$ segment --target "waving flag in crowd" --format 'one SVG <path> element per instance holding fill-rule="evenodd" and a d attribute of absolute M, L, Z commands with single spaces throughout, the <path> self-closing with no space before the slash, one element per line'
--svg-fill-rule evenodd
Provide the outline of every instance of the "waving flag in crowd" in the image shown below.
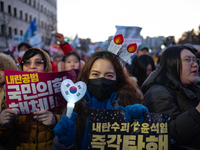
<path fill-rule="evenodd" d="M 36 27 L 35 17 L 31 22 L 24 36 L 24 40 L 31 38 L 33 35 L 34 37 L 34 32 L 37 31 L 37 25 Z"/>

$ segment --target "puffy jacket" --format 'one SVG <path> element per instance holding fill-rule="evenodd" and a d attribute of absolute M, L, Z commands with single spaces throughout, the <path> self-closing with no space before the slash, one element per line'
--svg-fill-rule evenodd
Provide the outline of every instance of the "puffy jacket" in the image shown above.
<path fill-rule="evenodd" d="M 196 149 L 200 149 L 200 113 L 194 108 L 199 104 L 200 98 L 200 86 L 196 85 L 192 85 L 191 89 L 183 86 L 180 82 L 175 79 L 169 74 L 167 74 L 168 82 L 167 80 L 166 85 L 159 85 L 159 82 L 156 82 L 155 78 L 160 70 L 159 66 L 154 72 L 152 72 L 143 84 L 141 88 L 142 92 L 145 93 L 144 98 L 146 106 L 150 112 L 160 113 L 165 114 L 170 114 L 169 128 L 171 136 L 176 142 L 172 145 L 172 149 L 179 149 L 176 147 L 184 147 L 187 149 L 186 147 L 192 147 Z"/>
<path fill-rule="evenodd" d="M 0 138 L 2 143 L 3 143 L 7 142 L 11 137 L 12 139 L 13 134 L 16 134 L 14 148 L 12 149 L 21 150 L 49 150 L 51 149 L 54 136 L 53 130 L 42 124 L 42 122 L 35 120 L 32 116 L 20 115 L 19 118 L 14 121 L 13 122 L 9 127 L 5 128 L 0 127 Z M 53 114 L 56 116 L 57 120 L 60 120 L 60 115 L 56 114 Z M 6 98 L 4 101 L 5 106 L 7 106 L 6 103 Z"/>
<path fill-rule="evenodd" d="M 0 150 L 3 146 L 6 149 L 12 149 L 13 145 L 13 138 L 10 138 L 10 135 L 14 132 L 14 128 L 11 127 L 11 128 L 2 129 L 0 125 Z M 5 69 L 14 70 L 18 70 L 20 69 L 16 66 L 15 62 L 10 56 L 3 53 L 0 53 L 0 66 Z M 1 92 L 0 93 L 0 112 L 6 108 L 7 108 L 5 92 L 5 85 L 3 85 L 3 88 Z M 7 144 L 6 141 L 9 140 L 9 141 Z"/>
<path fill-rule="evenodd" d="M 19 118 L 14 121 L 13 122 L 10 126 L 6 128 L 1 128 L 0 126 L 0 139 L 4 137 L 4 140 L 5 142 L 10 139 L 15 132 L 16 134 L 15 149 L 18 150 L 49 150 L 51 149 L 54 136 L 53 130 L 42 124 L 42 122 L 35 120 L 32 116 L 20 115 Z M 46 72 L 50 72 L 52 71 L 50 58 L 47 53 L 42 50 L 41 50 L 44 54 L 46 58 L 47 61 L 45 70 L 43 71 Z M 61 115 L 57 112 L 53 114 L 56 116 L 57 121 L 60 120 Z M 5 107 L 6 109 L 7 107 L 6 100 L 4 101 Z M 20 68 L 21 70 L 23 69 L 21 68 Z"/>

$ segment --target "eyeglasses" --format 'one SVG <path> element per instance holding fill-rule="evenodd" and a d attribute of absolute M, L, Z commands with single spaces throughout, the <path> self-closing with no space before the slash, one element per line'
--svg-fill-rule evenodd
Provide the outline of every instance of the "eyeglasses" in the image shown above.
<path fill-rule="evenodd" d="M 189 58 L 184 60 L 185 62 L 186 60 L 191 67 L 194 63 L 197 63 L 198 66 L 200 62 L 199 58 L 193 57 L 195 58 Z"/>
<path fill-rule="evenodd" d="M 43 63 L 44 65 L 44 61 L 42 60 L 37 60 L 35 61 L 23 61 L 22 64 L 27 67 L 29 68 L 31 64 L 31 62 L 35 62 L 33 63 L 38 67 L 40 67 Z"/>

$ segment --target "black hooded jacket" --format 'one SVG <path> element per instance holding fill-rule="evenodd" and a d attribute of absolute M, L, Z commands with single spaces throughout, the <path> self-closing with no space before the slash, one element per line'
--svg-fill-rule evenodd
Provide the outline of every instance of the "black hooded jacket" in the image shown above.
<path fill-rule="evenodd" d="M 160 67 L 156 67 L 158 68 L 152 72 L 143 84 L 141 88 L 142 92 L 145 94 L 144 97 L 145 103 L 150 113 L 151 112 L 166 114 L 170 114 L 170 119 L 169 128 L 171 136 L 176 142 L 173 146 L 172 144 L 172 149 L 178 149 L 174 146 L 192 147 L 199 150 L 200 148 L 200 113 L 194 108 L 199 104 L 200 98 L 200 86 L 194 85 L 190 88 L 185 87 L 178 81 L 169 74 L 167 74 L 167 80 L 165 85 L 158 84 L 160 82 L 155 82 L 155 78 L 160 70 Z"/>

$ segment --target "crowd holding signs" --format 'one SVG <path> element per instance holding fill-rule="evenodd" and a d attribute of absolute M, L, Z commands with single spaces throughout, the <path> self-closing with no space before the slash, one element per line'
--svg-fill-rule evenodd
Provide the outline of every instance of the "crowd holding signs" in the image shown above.
<path fill-rule="evenodd" d="M 90 149 L 98 149 L 102 150 L 107 149 L 114 149 L 118 150 L 123 149 L 144 150 L 142 149 L 153 150 L 160 149 L 164 150 L 168 150 L 170 147 L 170 138 L 168 135 L 169 130 L 168 125 L 169 116 L 160 114 L 150 113 L 146 113 L 144 118 L 144 122 L 140 124 L 138 121 L 127 122 L 126 119 L 125 112 L 121 110 L 92 109 L 90 113 L 90 121 L 88 147 Z M 33 112 L 41 110 L 45 110 L 54 111 L 66 107 L 66 101 L 63 99 L 61 99 L 61 82 L 65 79 L 71 79 L 73 82 L 77 76 L 76 72 L 74 70 L 61 72 L 57 73 L 48 73 L 30 72 L 9 70 L 5 70 L 6 87 L 7 99 L 8 108 L 15 110 L 19 112 L 23 115 L 33 115 Z"/>

